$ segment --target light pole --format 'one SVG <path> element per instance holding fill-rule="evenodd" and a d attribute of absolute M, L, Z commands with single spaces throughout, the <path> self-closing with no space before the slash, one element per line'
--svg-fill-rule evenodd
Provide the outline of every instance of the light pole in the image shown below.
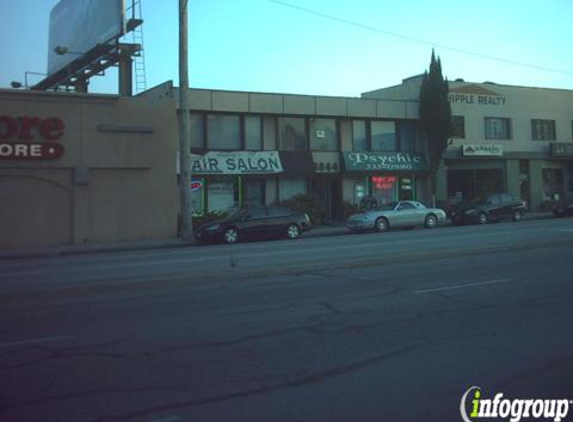
<path fill-rule="evenodd" d="M 179 187 L 180 193 L 181 225 L 181 238 L 185 241 L 189 241 L 193 239 L 193 232 L 191 208 L 191 173 L 190 140 L 190 115 L 188 103 L 188 89 L 189 85 L 188 70 L 187 4 L 189 0 L 179 0 L 179 81 L 180 139 L 179 151 L 180 169 Z"/>

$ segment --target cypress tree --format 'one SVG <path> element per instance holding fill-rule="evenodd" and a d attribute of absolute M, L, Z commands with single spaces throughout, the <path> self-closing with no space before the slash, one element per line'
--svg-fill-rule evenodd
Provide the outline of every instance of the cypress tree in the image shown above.
<path fill-rule="evenodd" d="M 429 71 L 425 72 L 420 91 L 420 97 L 419 114 L 422 129 L 427 138 L 431 184 L 432 202 L 435 202 L 435 197 L 437 189 L 437 172 L 441 162 L 443 153 L 447 149 L 449 139 L 451 135 L 451 109 L 448 97 L 449 91 L 448 80 L 443 78 L 440 58 L 435 57 L 433 49 Z"/>

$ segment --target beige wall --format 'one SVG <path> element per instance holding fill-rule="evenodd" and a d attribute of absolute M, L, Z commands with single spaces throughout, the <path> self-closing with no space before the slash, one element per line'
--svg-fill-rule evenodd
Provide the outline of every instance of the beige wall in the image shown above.
<path fill-rule="evenodd" d="M 141 98 L 121 98 L 113 96 L 20 92 L 22 91 L 0 91 L 0 115 L 19 116 L 58 117 L 65 122 L 64 136 L 59 140 L 66 150 L 61 159 L 37 161 L 0 160 L 0 248 L 13 248 L 74 243 L 106 242 L 176 237 L 178 205 L 175 166 L 177 143 L 176 113 L 172 100 L 157 100 Z"/>

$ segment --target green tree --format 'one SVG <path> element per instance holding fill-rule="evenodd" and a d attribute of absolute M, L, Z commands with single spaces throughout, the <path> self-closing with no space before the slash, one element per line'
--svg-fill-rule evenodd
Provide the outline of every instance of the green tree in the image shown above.
<path fill-rule="evenodd" d="M 449 139 L 451 135 L 451 109 L 448 97 L 449 90 L 448 81 L 443 77 L 440 59 L 435 57 L 433 49 L 429 71 L 425 72 L 420 91 L 420 100 L 419 111 L 421 126 L 426 136 L 428 143 L 429 164 L 430 170 L 432 202 L 435 204 L 435 197 L 437 189 L 437 174 L 442 158 L 443 152 L 447 149 Z"/>

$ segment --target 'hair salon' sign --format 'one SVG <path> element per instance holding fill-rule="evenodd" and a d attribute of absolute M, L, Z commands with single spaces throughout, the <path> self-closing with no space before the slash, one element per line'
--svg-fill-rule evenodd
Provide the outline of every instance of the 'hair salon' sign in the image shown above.
<path fill-rule="evenodd" d="M 399 152 L 345 152 L 343 155 L 346 171 L 424 171 L 428 170 L 427 164 L 424 155 L 419 153 Z"/>
<path fill-rule="evenodd" d="M 191 172 L 194 174 L 210 174 L 233 175 L 260 174 L 273 174 L 283 172 L 283 168 L 278 151 L 252 152 L 243 151 L 245 152 L 209 152 L 203 156 L 191 154 Z"/>

